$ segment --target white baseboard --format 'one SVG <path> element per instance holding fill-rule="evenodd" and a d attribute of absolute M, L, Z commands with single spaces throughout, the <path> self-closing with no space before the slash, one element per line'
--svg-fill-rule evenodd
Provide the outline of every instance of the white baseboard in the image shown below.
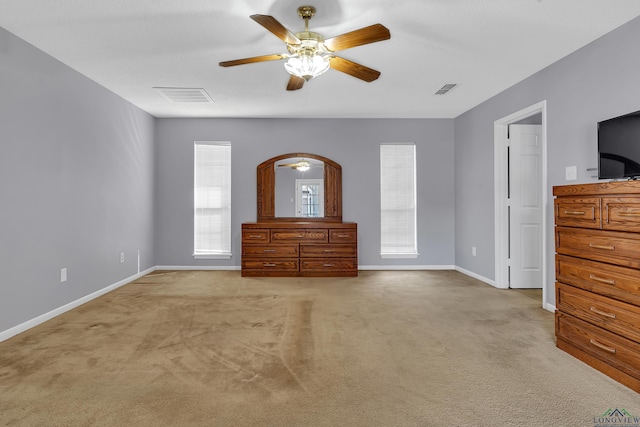
<path fill-rule="evenodd" d="M 556 309 L 556 306 L 553 304 L 548 303 L 544 303 L 543 306 L 544 309 L 553 313 L 555 313 Z"/>
<path fill-rule="evenodd" d="M 362 271 L 369 270 L 373 271 L 376 270 L 392 270 L 396 271 L 407 270 L 454 270 L 456 266 L 450 265 L 359 265 L 357 269 Z M 192 270 L 231 271 L 241 271 L 241 266 L 174 266 L 162 265 L 155 267 L 155 270 L 176 270 L 185 271 Z"/>
<path fill-rule="evenodd" d="M 366 271 L 369 270 L 387 270 L 391 271 L 410 270 L 452 270 L 456 267 L 452 265 L 359 265 L 358 270 Z"/>
<path fill-rule="evenodd" d="M 196 271 L 200 270 L 223 271 L 240 271 L 241 267 L 239 266 L 169 266 L 163 265 L 165 266 L 156 266 L 154 270 L 181 270 L 179 271 L 186 270 L 191 270 Z"/>
<path fill-rule="evenodd" d="M 156 270 L 157 269 L 153 267 L 129 277 L 128 277 L 118 282 L 71 302 L 32 319 L 18 325 L 7 330 L 0 332 L 0 342 L 4 341 L 16 335 L 54 318 L 96 298 L 120 287 Z"/>
<path fill-rule="evenodd" d="M 456 265 L 455 270 L 461 273 L 481 281 L 490 285 L 494 287 L 497 287 L 495 281 L 482 276 L 465 269 L 458 266 L 457 267 Z"/>

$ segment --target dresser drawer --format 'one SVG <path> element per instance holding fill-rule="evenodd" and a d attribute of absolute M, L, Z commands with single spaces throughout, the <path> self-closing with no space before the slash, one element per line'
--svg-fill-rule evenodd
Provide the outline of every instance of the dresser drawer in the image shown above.
<path fill-rule="evenodd" d="M 596 230 L 587 230 L 575 228 L 563 227 L 556 227 L 556 251 L 560 254 L 568 255 L 636 268 L 640 268 L 640 235 L 636 234 L 619 232 Z"/>
<path fill-rule="evenodd" d="M 357 254 L 357 249 L 355 245 L 341 244 L 343 245 L 335 244 L 334 245 L 328 244 L 324 245 L 320 244 L 309 245 L 305 244 L 300 244 L 300 257 L 355 257 Z"/>
<path fill-rule="evenodd" d="M 290 271 L 297 272 L 299 268 L 298 259 L 242 259 L 242 270 L 248 270 L 273 271 Z"/>
<path fill-rule="evenodd" d="M 242 248 L 242 255 L 249 257 L 299 257 L 299 245 L 295 244 L 283 245 L 251 245 L 245 244 Z"/>
<path fill-rule="evenodd" d="M 357 242 L 357 230 L 329 229 L 329 243 L 353 243 Z"/>
<path fill-rule="evenodd" d="M 602 199 L 603 213 L 603 229 L 640 232 L 640 197 L 605 197 Z"/>
<path fill-rule="evenodd" d="M 567 314 L 556 312 L 556 334 L 558 339 L 566 342 L 588 354 L 604 362 L 608 365 L 636 379 L 640 378 L 640 344 L 617 335 Z"/>
<path fill-rule="evenodd" d="M 324 243 L 328 242 L 328 229 L 323 229 L 273 229 L 271 232 L 271 242 L 314 242 Z"/>
<path fill-rule="evenodd" d="M 319 272 L 342 271 L 357 271 L 357 261 L 355 258 L 337 259 L 332 259 L 328 258 L 326 259 L 301 259 L 300 271 L 305 272 Z"/>
<path fill-rule="evenodd" d="M 625 303 L 560 283 L 556 283 L 556 299 L 557 309 L 635 341 L 640 341 L 640 307 Z"/>
<path fill-rule="evenodd" d="M 598 197 L 563 197 L 555 199 L 554 205 L 555 209 L 555 225 L 562 226 L 593 228 L 597 229 L 601 227 L 601 199 Z"/>
<path fill-rule="evenodd" d="M 561 255 L 556 255 L 556 279 L 560 282 L 579 287 L 583 289 L 633 304 L 640 305 L 640 270 L 623 267 Z"/>
<path fill-rule="evenodd" d="M 270 229 L 250 229 L 244 230 L 243 228 L 242 235 L 242 242 L 259 243 L 269 243 L 270 239 Z"/>

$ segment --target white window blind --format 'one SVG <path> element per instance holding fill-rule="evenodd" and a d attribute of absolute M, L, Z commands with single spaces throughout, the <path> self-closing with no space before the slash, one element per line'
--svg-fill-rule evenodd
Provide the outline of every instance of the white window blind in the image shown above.
<path fill-rule="evenodd" d="M 231 258 L 231 146 L 229 142 L 195 142 L 194 183 L 194 258 Z"/>
<path fill-rule="evenodd" d="M 385 144 L 380 145 L 381 211 L 381 257 L 386 258 L 417 258 L 417 240 L 416 183 L 415 144 L 409 143 Z"/>

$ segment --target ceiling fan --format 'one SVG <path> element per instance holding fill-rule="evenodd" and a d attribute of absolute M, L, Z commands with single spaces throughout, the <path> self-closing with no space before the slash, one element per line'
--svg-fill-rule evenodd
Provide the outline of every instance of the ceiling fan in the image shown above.
<path fill-rule="evenodd" d="M 287 46 L 288 53 L 265 55 L 221 62 L 219 66 L 226 67 L 268 61 L 286 59 L 285 68 L 291 75 L 286 90 L 297 90 L 302 88 L 305 82 L 324 73 L 331 68 L 368 82 L 376 80 L 381 72 L 335 55 L 334 53 L 345 49 L 390 39 L 390 33 L 388 29 L 379 23 L 337 36 L 326 39 L 320 34 L 309 30 L 309 20 L 317 13 L 314 6 L 302 6 L 297 9 L 298 14 L 305 22 L 305 30 L 294 34 L 285 27 L 272 16 L 255 14 L 249 17 L 282 40 Z"/>

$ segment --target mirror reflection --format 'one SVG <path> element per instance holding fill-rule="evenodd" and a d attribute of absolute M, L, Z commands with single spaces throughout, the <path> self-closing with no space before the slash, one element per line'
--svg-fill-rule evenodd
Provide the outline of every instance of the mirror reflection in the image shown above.
<path fill-rule="evenodd" d="M 281 159 L 275 163 L 275 217 L 292 217 L 311 218 L 324 217 L 324 162 L 318 160 L 299 157 Z"/>

